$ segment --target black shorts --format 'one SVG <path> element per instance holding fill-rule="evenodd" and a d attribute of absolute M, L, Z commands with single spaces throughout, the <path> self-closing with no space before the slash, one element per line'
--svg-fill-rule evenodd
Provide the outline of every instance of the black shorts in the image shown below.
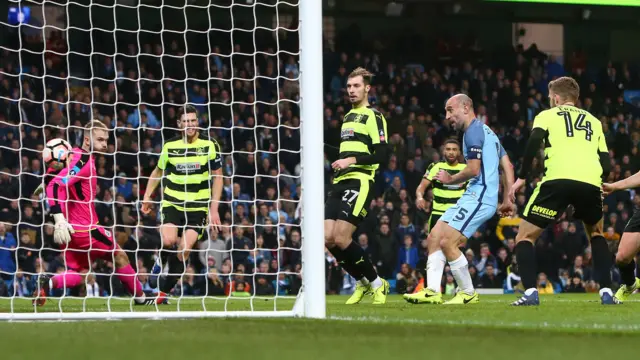
<path fill-rule="evenodd" d="M 183 231 L 191 229 L 197 232 L 199 236 L 199 238 L 204 234 L 207 227 L 208 213 L 204 211 L 185 211 L 179 210 L 172 206 L 163 206 L 161 210 L 161 218 L 162 224 L 175 224 L 178 228 L 178 236 L 182 236 Z"/>
<path fill-rule="evenodd" d="M 588 225 L 593 225 L 599 222 L 603 216 L 602 205 L 603 207 L 601 188 L 594 185 L 578 181 L 565 179 L 559 179 L 542 182 L 538 184 L 527 204 L 523 212 L 523 218 L 527 221 L 541 228 L 545 228 L 548 225 L 555 222 L 563 213 L 569 205 L 573 205 L 575 218 L 581 220 Z"/>
<path fill-rule="evenodd" d="M 626 233 L 639 233 L 640 231 L 640 209 L 636 209 L 626 225 L 623 232 Z"/>
<path fill-rule="evenodd" d="M 428 228 L 429 234 L 435 226 L 438 221 L 442 215 L 443 214 L 436 214 L 432 213 L 429 218 L 429 223 Z"/>
<path fill-rule="evenodd" d="M 369 180 L 351 179 L 346 179 L 332 185 L 325 203 L 325 220 L 344 220 L 356 226 L 366 217 L 368 209 L 373 197 L 374 186 L 374 182 Z"/>

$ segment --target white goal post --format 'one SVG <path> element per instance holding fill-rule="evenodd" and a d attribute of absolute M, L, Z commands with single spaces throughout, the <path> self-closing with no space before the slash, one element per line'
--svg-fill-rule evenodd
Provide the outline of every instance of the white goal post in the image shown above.
<path fill-rule="evenodd" d="M 326 318 L 325 271 L 323 210 L 324 198 L 323 86 L 322 0 L 8 0 L 9 14 L 0 14 L 0 93 L 0 320 L 19 321 L 204 318 L 213 317 L 289 317 Z M 45 239 L 51 235 L 45 224 L 48 220 L 46 201 L 41 198 L 42 215 L 36 209 L 37 200 L 28 193 L 35 177 L 43 181 L 44 163 L 39 170 L 33 161 L 41 158 L 42 145 L 59 130 L 74 147 L 80 142 L 74 115 L 89 121 L 102 105 L 115 109 L 110 130 L 111 143 L 116 131 L 128 132 L 127 123 L 118 125 L 118 110 L 135 108 L 138 123 L 127 137 L 137 144 L 129 147 L 137 159 L 136 167 L 141 173 L 145 163 L 140 154 L 151 155 L 159 149 L 143 148 L 143 136 L 165 139 L 165 130 L 174 130 L 176 125 L 168 122 L 166 104 L 177 108 L 186 104 L 206 109 L 199 113 L 210 122 L 202 133 L 226 134 L 231 150 L 222 152 L 224 165 L 232 170 L 225 174 L 226 203 L 232 216 L 225 249 L 194 248 L 194 253 L 205 252 L 202 273 L 195 273 L 208 283 L 213 252 L 222 253 L 225 263 L 236 250 L 247 252 L 253 273 L 232 269 L 224 286 L 225 295 L 210 296 L 207 289 L 195 295 L 183 295 L 190 283 L 179 282 L 180 289 L 168 305 L 136 307 L 130 296 L 115 295 L 116 273 L 100 274 L 92 270 L 85 274 L 80 295 L 65 288 L 41 307 L 32 305 L 34 285 L 41 274 L 54 275 L 56 271 L 45 271 L 44 254 L 58 251 Z M 278 217 L 273 223 L 278 243 L 271 253 L 276 262 L 276 271 L 267 273 L 274 278 L 273 294 L 256 294 L 257 275 L 264 275 L 257 258 L 258 227 L 237 222 L 235 206 L 245 201 L 247 212 L 253 205 L 255 213 L 244 216 L 258 218 L 258 203 L 263 200 L 276 205 L 267 209 Z M 255 170 L 251 184 L 251 199 L 235 197 L 236 156 L 252 157 Z M 126 249 L 139 277 L 152 275 L 138 271 L 141 233 L 155 229 L 137 218 L 134 225 L 111 224 L 109 229 L 128 229 L 125 240 L 136 243 L 134 250 Z M 95 203 L 114 210 L 120 205 L 116 170 L 123 152 L 114 144 L 113 175 L 107 179 L 99 173 L 98 179 L 111 185 Z M 237 106 L 245 110 L 253 120 L 253 147 L 237 149 L 237 132 L 250 126 L 238 123 Z M 193 82 L 207 83 L 201 90 L 205 100 L 193 102 L 188 90 L 168 96 L 162 90 L 167 82 L 186 88 Z M 209 39 L 209 54 L 190 54 L 188 37 L 197 33 Z M 299 175 L 288 171 L 280 161 L 282 153 L 300 153 Z M 235 228 L 251 231 L 252 248 L 235 248 Z M 258 198 L 258 184 L 266 178 L 272 179 L 276 190 L 275 198 Z M 285 129 L 299 132 L 299 149 L 281 149 Z M 142 93 L 150 82 L 159 85 L 161 103 L 148 104 Z M 252 290 L 246 297 L 236 296 L 235 275 L 248 277 Z M 163 36 L 165 32 L 184 37 L 184 52 L 177 55 Z M 283 222 L 281 201 L 296 204 L 297 223 Z M 214 33 L 230 37 L 230 54 L 215 53 Z M 113 38 L 114 53 L 101 53 L 94 37 L 96 33 Z M 156 35 L 162 40 L 155 54 L 143 52 L 142 37 Z M 282 50 L 279 33 L 296 34 L 299 40 L 296 50 Z M 275 49 L 260 48 L 255 36 L 260 31 L 273 33 Z M 213 122 L 212 105 L 230 112 L 229 127 Z M 137 37 L 136 49 L 125 53 L 117 48 L 122 35 Z M 262 83 L 275 83 L 275 101 L 259 99 Z M 301 285 L 296 293 L 287 293 L 280 286 L 296 275 L 301 275 Z M 114 78 L 106 78 L 95 60 L 111 57 Z M 154 125 L 141 107 L 146 105 L 159 109 L 159 127 L 147 132 Z M 100 16 L 113 17 L 114 30 L 110 31 L 94 26 L 93 19 Z M 253 36 L 253 49 L 238 48 L 233 38 L 239 34 Z M 167 54 L 183 68 L 185 78 L 176 80 L 167 61 Z M 134 64 L 134 79 L 119 69 L 115 59 L 123 59 Z M 258 146 L 262 130 L 277 144 L 275 150 Z M 222 78 L 213 71 L 215 61 L 225 62 L 230 76 Z M 134 15 L 138 24 L 123 24 L 116 14 L 121 10 Z M 236 98 L 234 85 L 249 83 L 248 98 Z M 234 15 L 238 11 L 253 13 L 253 28 Z M 122 83 L 131 80 L 135 102 L 121 92 Z M 3 252 L 10 254 L 15 266 L 14 272 L 2 267 Z M 219 25 L 212 13 L 229 15 L 230 28 Z M 282 258 L 297 252 L 299 271 L 294 264 L 282 265 Z M 282 23 L 281 7 L 288 7 L 287 16 L 297 22 L 297 27 Z M 159 14 L 160 24 L 146 25 L 145 12 Z M 210 28 L 191 27 L 190 16 L 199 16 Z M 300 247 L 291 246 L 292 228 L 300 228 Z M 259 172 L 265 158 L 276 160 L 268 174 Z M 143 79 L 142 73 L 155 65 L 162 75 Z M 284 196 L 284 181 L 288 190 L 298 187 L 298 200 Z M 73 12 L 89 14 L 86 21 L 69 21 Z M 51 62 L 60 59 L 67 64 L 60 65 L 61 72 L 51 73 Z M 263 57 L 275 62 L 274 72 L 264 71 Z M 109 289 L 98 288 L 97 275 L 108 278 Z M 203 69 L 195 69 L 200 59 L 206 64 L 206 79 L 198 78 Z M 293 115 L 300 123 L 282 121 L 294 107 Z M 128 181 L 140 191 L 141 175 Z M 1 188 L 17 187 L 17 198 Z M 113 103 L 104 89 L 115 87 Z M 170 25 L 174 20 L 185 25 L 178 31 Z M 276 109 L 270 118 L 258 109 Z M 35 270 L 23 269 L 20 265 L 33 262 Z M 269 25 L 264 20 L 270 10 L 274 14 Z M 3 81 L 8 81 L 10 92 L 2 92 Z M 42 219 L 31 224 L 30 212 Z M 89 295 L 89 279 L 93 275 L 91 286 L 97 291 Z M 15 239 L 15 248 L 10 247 L 9 232 Z M 92 43 L 78 46 L 83 36 Z M 86 88 L 82 97 L 76 93 L 78 87 Z M 214 81 L 220 86 L 214 100 Z M 183 19 L 165 15 L 170 14 L 182 13 Z M 31 64 L 39 58 L 39 67 Z M 241 63 L 237 57 L 251 60 Z M 162 190 L 156 189 L 156 201 Z M 65 95 L 56 97 L 58 89 Z M 259 124 L 263 115 L 267 123 Z"/>

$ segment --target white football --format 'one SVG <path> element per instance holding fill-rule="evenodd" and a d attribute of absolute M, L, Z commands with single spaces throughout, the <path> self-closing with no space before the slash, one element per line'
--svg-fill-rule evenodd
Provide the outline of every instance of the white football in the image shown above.
<path fill-rule="evenodd" d="M 44 163 L 49 165 L 53 162 L 64 162 L 72 148 L 70 144 L 66 140 L 62 139 L 52 139 L 46 143 L 42 154 Z"/>

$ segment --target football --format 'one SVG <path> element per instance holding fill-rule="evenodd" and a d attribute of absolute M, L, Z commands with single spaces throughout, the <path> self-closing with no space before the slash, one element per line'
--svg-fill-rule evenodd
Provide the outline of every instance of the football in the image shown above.
<path fill-rule="evenodd" d="M 42 156 L 43 156 L 43 161 L 47 166 L 51 166 L 55 162 L 64 162 L 72 148 L 70 144 L 66 140 L 62 139 L 54 139 L 47 142 L 44 148 Z"/>

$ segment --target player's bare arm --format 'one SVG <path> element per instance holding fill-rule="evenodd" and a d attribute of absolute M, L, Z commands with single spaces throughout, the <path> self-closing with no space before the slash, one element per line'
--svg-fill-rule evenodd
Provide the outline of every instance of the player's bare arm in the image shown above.
<path fill-rule="evenodd" d="M 640 186 L 640 172 L 638 172 L 633 175 L 627 178 L 618 181 L 613 183 L 603 183 L 602 187 L 605 195 L 609 194 L 616 191 L 625 190 L 633 188 Z"/>
<path fill-rule="evenodd" d="M 223 175 L 222 168 L 214 170 L 210 172 L 213 177 L 212 194 L 211 204 L 209 212 L 209 222 L 213 227 L 216 231 L 221 231 L 221 222 L 218 209 L 223 187 Z"/>
<path fill-rule="evenodd" d="M 431 181 L 425 178 L 423 178 L 418 187 L 416 190 L 416 207 L 421 210 L 425 209 L 426 202 L 424 198 L 424 194 L 431 184 Z"/>
<path fill-rule="evenodd" d="M 440 170 L 434 178 L 440 181 L 444 184 L 450 185 L 460 184 L 465 182 L 479 175 L 481 170 L 481 160 L 477 159 L 471 159 L 467 161 L 467 166 L 463 170 L 456 174 L 452 176 L 448 172 L 444 170 Z"/>
<path fill-rule="evenodd" d="M 151 197 L 152 197 L 164 174 L 164 170 L 160 169 L 161 168 L 156 167 L 151 174 L 149 179 L 147 185 L 143 199 L 143 203 L 141 209 L 142 213 L 146 215 L 150 213 L 151 209 Z"/>
<path fill-rule="evenodd" d="M 499 206 L 498 213 L 502 216 L 512 216 L 514 211 L 514 204 L 515 198 L 512 198 L 510 192 L 509 194 L 509 189 L 511 189 L 514 183 L 514 179 L 513 166 L 510 161 L 509 156 L 505 154 L 500 159 L 500 166 L 502 169 L 503 197 L 503 203 Z"/>

